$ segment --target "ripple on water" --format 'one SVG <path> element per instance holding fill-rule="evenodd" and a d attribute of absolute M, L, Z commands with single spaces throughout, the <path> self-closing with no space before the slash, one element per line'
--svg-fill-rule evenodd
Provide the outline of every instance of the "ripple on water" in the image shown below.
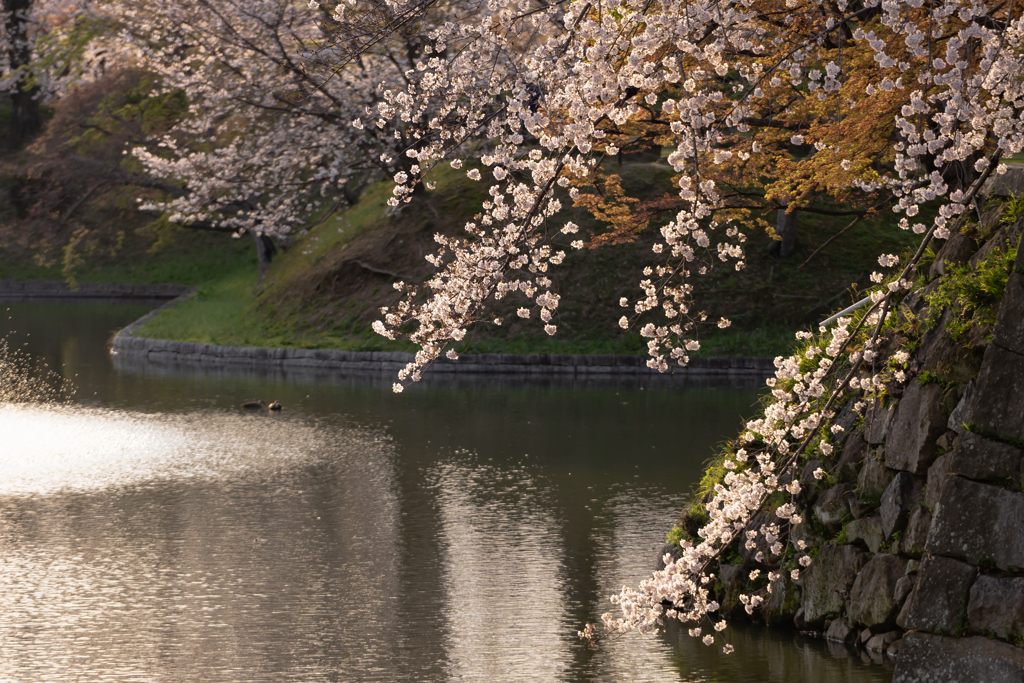
<path fill-rule="evenodd" d="M 97 409 L 21 405 L 0 407 L 0 428 L 11 436 L 0 453 L 0 673 L 0 681 L 236 681 L 327 680 L 332 671 L 347 670 L 352 681 L 395 660 L 387 648 L 397 627 L 386 607 L 400 591 L 390 578 L 398 560 L 393 445 L 380 430 L 323 428 L 309 421 L 217 412 L 152 415 Z"/>
<path fill-rule="evenodd" d="M 683 501 L 651 483 L 576 484 L 554 464 L 468 452 L 408 452 L 408 444 L 380 429 L 347 427 L 343 421 L 222 411 L 147 413 L 64 406 L 10 405 L 0 408 L 0 616 L 0 681 L 144 681 L 240 683 L 295 681 L 704 681 L 882 681 L 886 671 L 823 655 L 819 646 L 741 629 L 731 635 L 738 652 L 728 658 L 684 635 L 613 638 L 591 651 L 576 640 L 574 631 L 612 607 L 606 597 L 649 573 L 664 530 Z"/>

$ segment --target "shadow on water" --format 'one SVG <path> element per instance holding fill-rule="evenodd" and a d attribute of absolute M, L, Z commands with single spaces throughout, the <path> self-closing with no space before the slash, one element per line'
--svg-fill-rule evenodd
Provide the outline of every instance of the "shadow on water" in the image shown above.
<path fill-rule="evenodd" d="M 794 632 L 774 629 L 750 623 L 736 622 L 729 626 L 728 640 L 736 649 L 732 655 L 724 655 L 716 648 L 708 648 L 697 639 L 688 637 L 685 628 L 671 627 L 664 637 L 673 646 L 674 654 L 682 680 L 712 683 L 787 683 L 791 681 L 819 681 L 831 683 L 851 683 L 865 681 L 890 681 L 895 661 L 883 655 L 873 654 L 837 643 L 824 643 L 821 639 L 802 636 Z"/>
<path fill-rule="evenodd" d="M 741 625 L 729 632 L 737 652 L 726 657 L 675 629 L 657 637 L 625 636 L 590 649 L 576 640 L 575 631 L 612 607 L 606 599 L 624 583 L 636 583 L 650 571 L 667 530 L 716 442 L 735 433 L 756 399 L 756 386 L 716 386 L 708 382 L 516 381 L 506 377 L 428 383 L 395 396 L 388 377 L 377 380 L 113 364 L 104 347 L 113 331 L 145 312 L 132 306 L 16 304 L 7 312 L 8 339 L 74 380 L 80 390 L 71 404 L 0 406 L 0 601 L 0 668 L 14 680 L 166 681 L 794 681 L 887 681 L 891 669 L 835 656 L 823 642 Z M 284 413 L 246 412 L 238 404 L 253 397 L 281 400 Z"/>

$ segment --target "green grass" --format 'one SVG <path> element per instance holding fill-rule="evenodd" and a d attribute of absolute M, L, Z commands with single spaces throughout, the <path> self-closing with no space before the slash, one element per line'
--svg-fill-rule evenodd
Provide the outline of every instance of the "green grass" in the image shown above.
<path fill-rule="evenodd" d="M 296 238 L 293 247 L 273 263 L 264 284 L 257 289 L 252 267 L 207 284 L 193 301 L 159 316 L 142 331 L 146 336 L 230 345 L 287 346 L 357 350 L 414 350 L 410 343 L 388 341 L 370 331 L 370 323 L 379 317 L 378 308 L 398 301 L 389 278 L 360 271 L 353 263 L 360 260 L 402 274 L 409 283 L 429 276 L 421 255 L 434 249 L 433 232 L 453 233 L 478 210 L 487 186 L 466 181 L 462 173 L 446 169 L 436 175 L 437 189 L 395 216 L 385 213 L 391 186 L 387 181 L 369 186 L 358 203 Z M 858 277 L 864 286 L 879 251 L 903 252 L 913 236 L 899 230 L 886 217 L 866 222 L 862 230 L 844 237 L 841 244 L 800 271 L 794 267 L 837 228 L 836 221 L 803 219 L 800 236 L 805 246 L 791 260 L 781 261 L 767 253 L 767 238 L 753 233 L 748 244 L 747 269 L 740 273 L 724 271 L 703 279 L 699 293 L 712 321 L 722 314 L 731 318 L 734 326 L 721 331 L 709 325 L 700 336 L 702 347 L 693 357 L 773 357 L 791 352 L 796 329 L 812 329 L 832 311 L 848 304 L 857 292 L 845 292 Z M 459 353 L 646 354 L 646 343 L 635 330 L 623 332 L 615 322 L 624 311 L 616 305 L 619 296 L 637 296 L 636 276 L 649 259 L 652 237 L 649 231 L 632 244 L 569 253 L 564 264 L 551 273 L 563 302 L 556 313 L 557 335 L 545 336 L 536 320 L 520 321 L 513 312 L 522 302 L 510 296 L 496 313 L 506 319 L 501 327 L 486 322 L 471 327 L 466 339 L 455 348 Z M 598 228 L 588 214 L 569 208 L 570 218 L 586 229 Z M 629 182 L 637 181 L 643 169 L 624 167 Z"/>
<path fill-rule="evenodd" d="M 399 350 L 412 348 L 408 345 L 381 339 L 381 343 L 374 343 L 376 335 L 367 334 L 363 337 L 334 337 L 310 331 L 294 330 L 267 321 L 252 305 L 257 279 L 255 268 L 237 271 L 200 287 L 193 295 L 176 306 L 163 311 L 143 326 L 136 334 L 144 337 L 236 346 L 319 348 L 332 348 L 350 350 Z"/>
<path fill-rule="evenodd" d="M 247 295 L 256 284 L 256 272 L 237 271 L 213 283 L 204 285 L 185 301 L 155 317 L 139 331 L 141 336 L 203 342 L 218 344 L 233 344 L 238 332 L 251 329 L 254 336 L 262 332 L 248 320 L 246 303 Z"/>
<path fill-rule="evenodd" d="M 781 355 L 788 355 L 796 344 L 794 327 L 784 325 L 772 325 L 751 329 L 741 329 L 729 328 L 717 332 L 703 342 L 700 350 L 694 353 L 694 357 L 775 357 Z"/>
<path fill-rule="evenodd" d="M 323 222 L 304 235 L 297 235 L 292 247 L 273 263 L 264 284 L 258 288 L 253 267 L 206 283 L 194 297 L 175 308 L 164 311 L 140 331 L 142 336 L 229 345 L 318 348 L 353 350 L 416 350 L 409 342 L 387 340 L 371 331 L 369 322 L 379 317 L 373 299 L 391 291 L 389 279 L 340 296 L 321 290 L 322 280 L 339 268 L 338 261 L 344 255 L 367 244 L 379 246 L 379 235 L 402 225 L 401 239 L 420 238 L 424 248 L 433 248 L 432 232 L 455 228 L 471 218 L 486 195 L 486 185 L 466 181 L 462 173 L 446 168 L 434 172 L 433 208 L 411 205 L 393 217 L 385 213 L 392 184 L 384 182 L 368 186 L 357 204 Z M 507 324 L 501 328 L 488 323 L 475 326 L 457 350 L 462 353 L 643 354 L 646 346 L 636 331 L 625 333 L 611 320 L 596 333 L 592 326 L 574 319 L 588 314 L 566 296 L 567 304 L 558 314 L 570 327 L 583 328 L 583 334 L 563 333 L 551 337 L 541 332 L 539 324 L 527 324 L 506 313 Z M 578 255 L 588 282 L 564 283 L 594 291 L 617 290 L 609 278 L 622 263 L 622 251 L 599 250 Z M 397 264 L 384 264 L 401 271 L 412 267 L 423 259 L 417 254 Z M 376 262 L 380 260 L 372 250 L 361 259 Z M 434 218 L 442 218 L 443 225 L 434 225 Z"/>
<path fill-rule="evenodd" d="M 264 283 L 257 288 L 251 242 L 244 237 L 240 259 L 219 269 L 220 277 L 207 280 L 198 296 L 176 309 L 163 312 L 142 331 L 146 336 L 229 345 L 377 350 L 414 350 L 410 343 L 383 339 L 369 329 L 381 306 L 393 305 L 399 298 L 382 270 L 400 274 L 406 282 L 421 282 L 432 273 L 421 257 L 435 250 L 434 232 L 459 235 L 460 227 L 476 213 L 486 195 L 486 184 L 467 181 L 463 173 L 446 168 L 435 173 L 438 188 L 392 215 L 386 207 L 392 184 L 381 181 L 366 188 L 359 202 L 295 238 L 293 246 L 274 261 Z M 804 214 L 799 221 L 798 252 L 784 262 L 768 253 L 768 238 L 750 228 L 745 271 L 721 269 L 697 282 L 699 304 L 712 321 L 723 315 L 732 319 L 733 326 L 722 331 L 709 324 L 699 336 L 702 347 L 693 357 L 773 357 L 791 352 L 796 329 L 815 329 L 819 321 L 860 297 L 880 252 L 902 253 L 909 249 L 915 237 L 898 229 L 887 213 L 868 220 L 802 269 L 797 269 L 814 248 L 846 224 L 838 219 Z M 478 323 L 455 349 L 461 353 L 646 354 L 646 345 L 635 329 L 624 333 L 616 323 L 624 311 L 616 304 L 620 296 L 637 298 L 639 273 L 648 262 L 656 230 L 647 230 L 632 244 L 579 251 L 569 250 L 564 264 L 550 274 L 563 298 L 555 318 L 558 334 L 547 337 L 536 320 L 519 320 L 514 311 L 524 301 L 508 296 L 494 311 L 506 321 L 502 326 Z M 624 183 L 639 195 L 662 193 L 665 184 L 649 163 L 622 167 Z M 578 222 L 584 232 L 601 229 L 588 213 L 563 201 L 562 217 Z M 181 261 L 166 265 L 169 281 L 183 281 Z M 110 269 L 100 276 L 125 281 Z M 211 272 L 206 264 L 188 277 Z"/>
<path fill-rule="evenodd" d="M 196 285 L 240 269 L 254 270 L 255 266 L 255 252 L 251 238 L 232 239 L 226 234 L 179 229 L 174 239 L 166 246 L 154 252 L 150 250 L 150 240 L 143 235 L 127 234 L 122 248 L 114 253 L 99 250 L 82 254 L 82 263 L 73 270 L 75 280 L 82 282 L 112 282 L 128 284 L 172 283 Z M 26 258 L 8 258 L 0 247 L 0 279 L 29 280 L 66 280 L 66 273 L 61 262 L 43 265 Z"/>

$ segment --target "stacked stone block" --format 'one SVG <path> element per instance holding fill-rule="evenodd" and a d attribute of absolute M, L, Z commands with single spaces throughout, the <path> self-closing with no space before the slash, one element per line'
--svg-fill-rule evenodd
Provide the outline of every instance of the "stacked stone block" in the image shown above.
<path fill-rule="evenodd" d="M 894 677 L 896 683 L 967 680 L 999 682 L 1024 680 L 1024 555 L 1024 495 L 1021 491 L 1024 436 L 1024 274 L 1024 257 L 1019 255 L 1007 287 L 973 392 L 963 401 L 963 408 L 949 420 L 949 426 L 958 433 L 951 452 L 928 471 L 928 487 L 936 486 L 935 504 L 918 579 L 897 624 L 910 632 L 904 637 Z"/>
<path fill-rule="evenodd" d="M 831 455 L 807 461 L 800 474 L 804 523 L 792 529 L 792 539 L 817 549 L 817 557 L 796 583 L 786 580 L 791 598 L 766 603 L 765 617 L 769 624 L 793 622 L 796 627 L 865 650 L 874 658 L 896 657 L 895 683 L 941 683 L 957 681 L 1024 681 L 1024 352 L 1024 254 L 1020 250 L 988 340 L 983 332 L 972 335 L 969 347 L 952 339 L 943 319 L 922 338 L 912 369 L 917 374 L 969 367 L 975 380 L 959 384 L 911 380 L 896 403 L 867 405 L 858 428 L 846 417 L 846 441 Z M 731 579 L 718 587 L 723 609 L 739 612 L 738 594 L 753 589 L 743 578 L 754 565 L 742 552 L 743 565 L 722 566 Z M 955 234 L 940 252 L 932 276 L 944 275 L 949 263 L 979 259 L 970 239 Z M 1018 243 L 1023 221 L 996 234 L 980 251 L 988 254 L 996 243 Z M 833 473 L 834 481 L 824 488 L 811 474 L 820 467 Z M 904 302 L 915 314 L 923 313 L 925 299 L 914 294 Z"/>

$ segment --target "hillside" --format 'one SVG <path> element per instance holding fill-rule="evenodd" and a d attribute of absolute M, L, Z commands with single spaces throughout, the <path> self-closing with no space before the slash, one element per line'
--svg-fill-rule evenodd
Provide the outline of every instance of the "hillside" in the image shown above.
<path fill-rule="evenodd" d="M 142 71 L 129 69 L 115 72 L 80 88 L 46 109 L 47 121 L 44 130 L 25 147 L 0 153 L 0 279 L 31 280 L 64 280 L 68 282 L 113 282 L 131 284 L 172 283 L 197 285 L 223 273 L 256 266 L 251 241 L 232 240 L 230 231 L 187 229 L 170 223 L 157 213 L 138 210 L 139 202 L 175 188 L 143 176 L 138 162 L 124 153 L 127 145 L 162 134 L 183 111 L 183 102 L 176 96 L 153 96 L 153 78 Z M 0 101 L 0 139 L 6 140 L 6 117 L 11 107 Z"/>
<path fill-rule="evenodd" d="M 31 145 L 0 157 L 0 278 L 134 283 L 173 282 L 201 286 L 195 297 L 151 322 L 142 333 L 161 338 L 238 345 L 357 349 L 406 349 L 369 331 L 380 307 L 397 301 L 393 281 L 421 282 L 431 271 L 423 257 L 435 249 L 434 233 L 457 234 L 486 198 L 486 187 L 449 168 L 435 172 L 436 188 L 393 211 L 385 210 L 390 183 L 369 184 L 356 204 L 300 232 L 273 262 L 264 283 L 257 285 L 255 250 L 251 238 L 232 239 L 230 232 L 176 226 L 160 215 L 138 210 L 139 201 L 178 189 L 142 176 L 139 164 L 123 151 L 139 139 L 160 135 L 182 114 L 183 104 L 173 95 L 152 97 L 152 83 L 143 72 L 128 71 L 112 74 L 56 103 L 44 132 Z M 771 239 L 758 227 L 748 226 L 746 270 L 716 272 L 698 282 L 698 298 L 711 318 L 724 315 L 734 321 L 731 329 L 703 337 L 702 356 L 773 356 L 789 348 L 794 329 L 811 326 L 858 295 L 881 252 L 902 253 L 914 237 L 897 229 L 889 214 L 867 219 L 801 268 L 807 257 L 848 223 L 848 217 L 800 213 L 794 252 L 783 260 L 770 252 Z M 549 338 L 535 321 L 522 321 L 511 313 L 523 302 L 510 298 L 503 302 L 504 326 L 482 325 L 471 331 L 461 350 L 476 351 L 643 354 L 640 336 L 618 329 L 619 297 L 635 298 L 657 226 L 656 221 L 631 244 L 569 252 L 565 262 L 551 273 L 563 300 L 555 321 L 560 333 Z M 672 187 L 672 170 L 656 155 L 605 160 L 602 172 L 620 175 L 625 193 L 643 200 L 657 198 Z M 578 223 L 586 235 L 599 235 L 608 228 L 564 196 L 562 217 Z"/>
<path fill-rule="evenodd" d="M 356 205 L 296 238 L 291 248 L 274 261 L 264 283 L 258 286 L 254 269 L 241 269 L 203 287 L 193 299 L 158 317 L 141 332 L 147 336 L 233 345 L 302 346 L 360 350 L 409 348 L 377 337 L 369 329 L 381 306 L 395 303 L 399 295 L 390 287 L 394 281 L 420 282 L 432 272 L 422 257 L 434 250 L 434 233 L 456 234 L 485 198 L 485 187 L 447 169 L 436 178 L 437 189 L 392 213 L 385 210 L 390 184 L 372 185 Z M 706 338 L 704 355 L 774 355 L 787 349 L 794 329 L 815 324 L 831 310 L 851 302 L 858 286 L 864 286 L 879 251 L 903 252 L 913 237 L 877 220 L 841 240 L 802 269 L 796 269 L 813 250 L 842 227 L 838 220 L 801 220 L 796 251 L 784 261 L 769 253 L 770 240 L 763 233 L 750 235 L 748 266 L 742 273 L 720 272 L 704 278 L 699 295 L 711 316 L 727 315 L 735 327 Z M 522 301 L 506 300 L 498 311 L 507 321 L 504 326 L 482 325 L 470 333 L 460 351 L 642 354 L 644 347 L 637 333 L 622 333 L 616 322 L 623 312 L 616 303 L 621 296 L 636 297 L 637 284 L 654 239 L 650 229 L 631 244 L 574 251 L 565 246 L 568 258 L 551 274 L 563 299 L 557 315 L 558 335 L 549 338 L 535 321 L 522 321 L 513 314 Z M 628 190 L 644 197 L 670 185 L 671 169 L 663 162 L 628 162 L 610 169 L 621 174 Z M 603 227 L 580 208 L 562 211 L 588 233 L 599 233 Z"/>

